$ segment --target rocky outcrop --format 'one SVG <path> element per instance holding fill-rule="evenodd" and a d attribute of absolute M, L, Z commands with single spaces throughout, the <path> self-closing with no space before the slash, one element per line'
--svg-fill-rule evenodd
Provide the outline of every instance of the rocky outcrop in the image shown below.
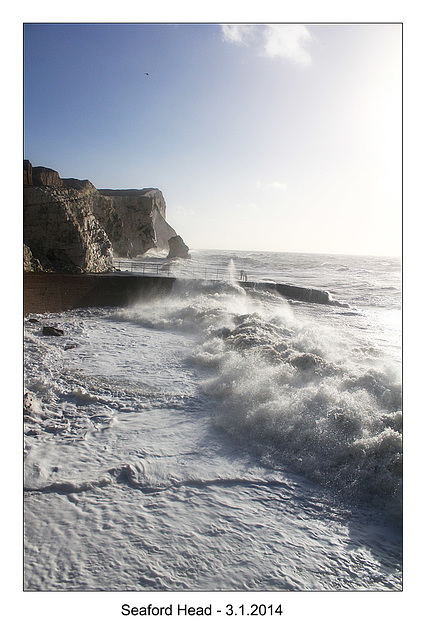
<path fill-rule="evenodd" d="M 45 270 L 67 272 L 103 272 L 113 269 L 113 254 L 122 257 L 136 257 L 153 248 L 168 253 L 170 257 L 188 257 L 188 248 L 177 233 L 166 221 L 166 205 L 161 191 L 155 188 L 122 190 L 97 190 L 90 181 L 71 178 L 60 178 L 58 172 L 44 167 L 32 167 L 28 160 L 24 162 L 24 266 L 26 271 Z"/>
<path fill-rule="evenodd" d="M 167 257 L 169 259 L 173 259 L 178 257 L 181 258 L 189 258 L 190 256 L 189 252 L 189 248 L 184 242 L 181 236 L 173 236 L 168 240 L 169 246 L 169 253 Z"/>

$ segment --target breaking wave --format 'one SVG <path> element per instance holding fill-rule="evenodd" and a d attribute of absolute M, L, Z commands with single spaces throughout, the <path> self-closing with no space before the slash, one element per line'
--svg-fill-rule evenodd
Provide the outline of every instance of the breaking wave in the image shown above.
<path fill-rule="evenodd" d="M 192 291 L 177 289 L 174 296 L 159 307 L 143 305 L 121 312 L 121 318 L 138 322 L 153 328 L 197 333 L 199 339 L 190 359 L 205 370 L 204 393 L 216 403 L 214 420 L 217 427 L 238 439 L 241 445 L 257 452 L 264 464 L 295 471 L 353 501 L 368 503 L 396 517 L 401 515 L 402 469 L 402 436 L 401 385 L 397 374 L 380 361 L 372 361 L 372 344 L 348 341 L 348 335 L 341 338 L 333 327 L 329 330 L 295 316 L 290 305 L 272 291 L 252 292 L 224 285 L 220 290 L 199 282 Z"/>

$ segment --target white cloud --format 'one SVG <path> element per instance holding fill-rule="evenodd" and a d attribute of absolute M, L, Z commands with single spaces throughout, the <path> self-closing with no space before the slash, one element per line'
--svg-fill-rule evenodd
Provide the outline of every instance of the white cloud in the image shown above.
<path fill-rule="evenodd" d="M 274 181 L 270 183 L 262 183 L 259 181 L 257 181 L 255 186 L 259 189 L 268 190 L 285 190 L 289 187 L 286 183 L 282 183 L 277 181 Z"/>
<path fill-rule="evenodd" d="M 223 36 L 225 41 L 231 42 L 239 44 L 246 44 L 252 35 L 254 31 L 254 25 L 228 25 L 224 24 L 222 27 Z"/>
<path fill-rule="evenodd" d="M 258 42 L 260 54 L 265 55 L 271 58 L 284 58 L 302 66 L 306 66 L 310 65 L 312 61 L 311 56 L 307 49 L 307 47 L 311 40 L 311 34 L 304 25 L 292 24 L 254 25 L 243 24 L 239 25 L 229 25 L 223 24 L 222 30 L 225 41 L 241 45 L 247 45 L 251 42 Z"/>
<path fill-rule="evenodd" d="M 266 25 L 264 35 L 265 40 L 264 51 L 267 56 L 272 58 L 281 57 L 285 58 L 303 66 L 307 66 L 311 64 L 312 60 L 310 55 L 306 48 L 311 40 L 311 36 L 305 25 L 287 25 L 282 24 L 278 25 Z"/>

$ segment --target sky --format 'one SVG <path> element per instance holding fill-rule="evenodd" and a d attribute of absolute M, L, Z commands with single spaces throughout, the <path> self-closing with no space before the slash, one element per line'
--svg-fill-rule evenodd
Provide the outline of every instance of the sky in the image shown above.
<path fill-rule="evenodd" d="M 166 198 L 166 218 L 191 249 L 223 249 L 381 255 L 401 255 L 402 204 L 401 199 L 401 35 L 401 24 L 214 24 L 81 24 L 30 24 L 24 26 L 24 156 L 33 164 L 54 168 L 63 177 L 87 178 L 98 188 L 112 189 L 158 187 Z"/>

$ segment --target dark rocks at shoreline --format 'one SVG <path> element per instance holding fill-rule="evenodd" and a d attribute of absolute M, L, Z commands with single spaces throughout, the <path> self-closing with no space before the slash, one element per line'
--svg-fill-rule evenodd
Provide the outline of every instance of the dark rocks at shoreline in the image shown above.
<path fill-rule="evenodd" d="M 48 336 L 63 336 L 65 331 L 56 327 L 48 326 L 43 326 L 43 330 L 42 331 L 43 335 Z"/>

